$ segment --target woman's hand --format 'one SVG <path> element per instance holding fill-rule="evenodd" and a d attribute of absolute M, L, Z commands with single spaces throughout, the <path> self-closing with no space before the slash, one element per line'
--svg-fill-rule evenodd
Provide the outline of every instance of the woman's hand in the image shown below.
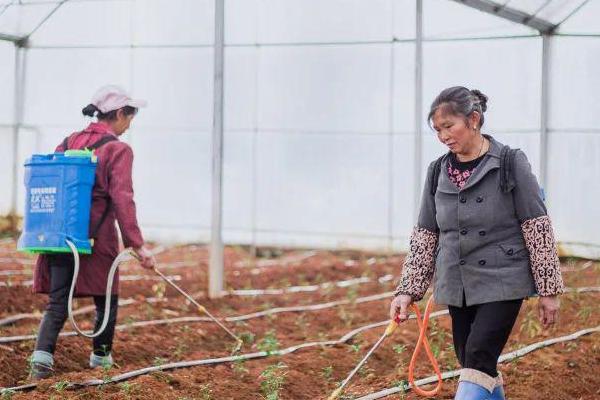
<path fill-rule="evenodd" d="M 553 324 L 558 321 L 559 310 L 560 306 L 560 299 L 556 296 L 543 296 L 539 298 L 538 305 L 538 313 L 540 321 L 545 329 L 549 328 Z"/>
<path fill-rule="evenodd" d="M 155 267 L 156 263 L 154 256 L 150 251 L 143 246 L 142 247 L 136 248 L 133 249 L 136 254 L 136 257 L 139 261 L 142 267 L 147 269 L 151 269 Z"/>
<path fill-rule="evenodd" d="M 399 322 L 403 322 L 409 319 L 408 312 L 408 308 L 412 302 L 412 297 L 409 295 L 404 295 L 400 294 L 393 299 L 390 306 L 390 317 L 393 321 L 398 315 L 399 319 Z"/>

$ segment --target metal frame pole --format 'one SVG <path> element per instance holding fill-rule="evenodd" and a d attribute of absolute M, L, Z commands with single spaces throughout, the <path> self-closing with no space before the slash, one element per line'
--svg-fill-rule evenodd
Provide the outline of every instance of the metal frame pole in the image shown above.
<path fill-rule="evenodd" d="M 549 80 L 551 48 L 551 35 L 545 33 L 542 37 L 542 62 L 541 85 L 541 102 L 540 141 L 540 184 L 547 194 L 548 185 L 547 174 L 548 162 L 548 146 L 549 142 L 548 133 L 549 86 L 550 80 Z"/>
<path fill-rule="evenodd" d="M 421 194 L 422 176 L 421 172 L 422 156 L 422 125 L 421 121 L 422 115 L 422 94 L 423 89 L 422 74 L 422 68 L 423 56 L 422 52 L 423 34 L 423 5 L 422 0 L 416 0 L 416 29 L 415 52 L 415 112 L 414 116 L 415 120 L 415 129 L 414 144 L 415 148 L 414 155 L 414 196 L 413 219 L 416 222 L 418 218 L 420 198 Z"/>
<path fill-rule="evenodd" d="M 389 130 L 387 139 L 388 151 L 388 186 L 387 235 L 387 252 L 390 253 L 393 251 L 394 243 L 394 213 L 395 209 L 394 204 L 394 191 L 395 187 L 394 182 L 395 177 L 394 170 L 394 127 L 395 105 L 395 48 L 394 44 L 395 28 L 395 0 L 392 0 L 391 5 L 392 10 L 390 19 L 391 26 L 392 42 L 389 44 L 390 50 L 389 75 L 390 74 L 388 98 L 388 128 Z"/>
<path fill-rule="evenodd" d="M 16 220 L 17 212 L 18 192 L 19 182 L 18 184 L 19 161 L 19 134 L 23 121 L 24 98 L 25 82 L 26 48 L 16 44 L 15 47 L 15 69 L 14 74 L 15 78 L 14 89 L 14 110 L 13 133 L 13 145 L 12 152 L 13 156 L 12 177 L 12 182 L 11 205 L 10 214 L 13 219 L 13 224 Z"/>
<path fill-rule="evenodd" d="M 224 64 L 224 0 L 215 0 L 215 30 L 214 53 L 214 96 L 213 119 L 212 166 L 212 209 L 210 258 L 209 269 L 209 284 L 208 293 L 210 298 L 215 298 L 223 296 L 223 278 L 224 274 L 222 230 L 222 188 L 223 152 L 223 128 Z"/>
<path fill-rule="evenodd" d="M 252 260 L 252 266 L 255 262 L 257 257 L 257 221 L 258 175 L 258 153 L 259 117 L 260 97 L 259 93 L 260 87 L 260 66 L 261 48 L 258 42 L 258 28 L 260 25 L 260 13 L 258 4 L 256 5 L 254 18 L 256 22 L 254 32 L 254 50 L 255 54 L 254 87 L 254 100 L 253 123 L 251 150 L 251 231 L 251 236 L 250 253 Z"/>

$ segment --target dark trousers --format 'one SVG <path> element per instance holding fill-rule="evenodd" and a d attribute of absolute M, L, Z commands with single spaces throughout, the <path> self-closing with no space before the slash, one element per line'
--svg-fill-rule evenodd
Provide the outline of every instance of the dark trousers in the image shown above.
<path fill-rule="evenodd" d="M 54 354 L 58 336 L 68 316 L 67 311 L 68 296 L 73 276 L 73 256 L 58 255 L 49 257 L 50 279 L 50 286 L 49 301 L 39 328 L 35 349 Z M 95 354 L 103 356 L 110 352 L 112 348 L 118 308 L 118 295 L 111 295 L 108 325 L 102 334 L 93 339 L 93 349 Z M 96 309 L 95 332 L 99 329 L 104 318 L 105 296 L 93 296 Z"/>
<path fill-rule="evenodd" d="M 473 369 L 483 372 L 492 377 L 497 377 L 498 373 L 496 368 L 499 357 L 506 343 L 517 318 L 523 299 L 502 301 L 462 307 L 448 306 L 452 321 L 453 339 L 456 355 L 462 367 Z M 467 302 L 463 300 L 463 305 Z"/>

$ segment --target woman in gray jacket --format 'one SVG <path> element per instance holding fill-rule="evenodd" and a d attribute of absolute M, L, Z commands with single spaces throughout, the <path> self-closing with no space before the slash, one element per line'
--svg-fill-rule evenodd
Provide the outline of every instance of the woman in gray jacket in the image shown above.
<path fill-rule="evenodd" d="M 411 235 L 409 252 L 405 260 L 400 282 L 390 308 L 390 317 L 406 321 L 410 304 L 423 298 L 434 276 L 434 298 L 436 303 L 447 305 L 451 314 L 454 348 L 462 369 L 455 400 L 504 399 L 502 379 L 496 368 L 498 359 L 507 341 L 524 299 L 537 294 L 540 319 L 545 329 L 557 321 L 559 306 L 558 296 L 564 289 L 552 226 L 543 200 L 542 193 L 525 154 L 519 150 L 513 150 L 481 132 L 487 107 L 487 97 L 479 91 L 453 86 L 441 92 L 431 105 L 429 118 L 440 140 L 450 151 L 430 165 L 422 199 L 418 222 Z"/>

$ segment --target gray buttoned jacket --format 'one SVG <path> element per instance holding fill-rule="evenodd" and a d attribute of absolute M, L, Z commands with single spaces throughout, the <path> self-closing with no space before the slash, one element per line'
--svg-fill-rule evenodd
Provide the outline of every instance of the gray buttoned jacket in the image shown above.
<path fill-rule="evenodd" d="M 468 305 L 523 298 L 537 294 L 530 264 L 530 259 L 521 228 L 521 222 L 547 214 L 538 183 L 525 154 L 520 149 L 516 152 L 512 166 L 515 186 L 511 191 L 503 192 L 500 188 L 500 152 L 503 145 L 487 135 L 491 147 L 461 190 L 449 178 L 447 172 L 448 154 L 443 158 L 436 191 L 432 196 L 430 182 L 425 185 L 418 222 L 418 226 L 432 232 L 440 232 L 435 257 L 434 296 L 436 303 L 458 306 L 463 306 L 463 293 Z M 429 173 L 434 166 L 432 162 Z"/>

